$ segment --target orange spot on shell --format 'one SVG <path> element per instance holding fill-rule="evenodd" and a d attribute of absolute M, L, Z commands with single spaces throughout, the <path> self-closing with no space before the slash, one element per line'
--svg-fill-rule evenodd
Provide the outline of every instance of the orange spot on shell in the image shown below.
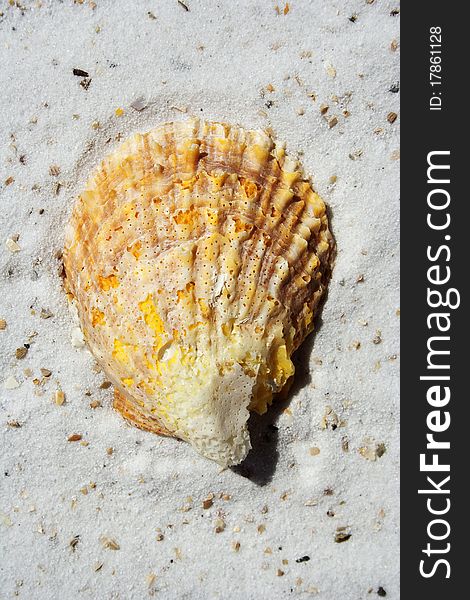
<path fill-rule="evenodd" d="M 91 312 L 92 314 L 92 326 L 95 327 L 98 325 L 104 325 L 105 323 L 105 317 L 104 313 L 97 308 L 93 307 Z"/>
<path fill-rule="evenodd" d="M 98 278 L 98 284 L 100 288 L 104 291 L 108 291 L 112 288 L 116 288 L 118 287 L 120 282 L 116 275 L 111 275 L 107 277 L 104 277 L 99 275 Z"/>
<path fill-rule="evenodd" d="M 190 209 L 185 211 L 181 211 L 178 213 L 173 217 L 174 221 L 178 224 L 190 224 L 192 223 L 193 213 Z"/>
<path fill-rule="evenodd" d="M 142 253 L 141 251 L 142 249 L 142 245 L 140 241 L 136 241 L 135 243 L 128 247 L 127 248 L 128 251 L 137 259 L 139 259 Z"/>
<path fill-rule="evenodd" d="M 238 217 L 234 217 L 235 227 L 235 231 L 238 233 L 242 231 L 249 231 L 252 229 L 252 225 L 248 223 L 244 222 L 239 218 Z"/>
<path fill-rule="evenodd" d="M 258 192 L 258 187 L 256 183 L 248 179 L 242 178 L 241 177 L 240 182 L 240 183 L 248 199 L 254 199 L 256 196 Z"/>

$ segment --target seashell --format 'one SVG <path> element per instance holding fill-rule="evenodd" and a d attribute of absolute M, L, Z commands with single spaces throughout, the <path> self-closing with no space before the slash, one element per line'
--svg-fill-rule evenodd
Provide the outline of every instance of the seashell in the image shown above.
<path fill-rule="evenodd" d="M 264 414 L 274 395 L 282 389 L 295 371 L 290 357 L 312 329 L 315 312 L 325 291 L 333 254 L 333 242 L 324 205 L 297 163 L 267 134 L 221 123 L 191 120 L 160 125 L 147 133 L 133 135 L 103 161 L 76 202 L 66 233 L 64 256 L 67 289 L 76 306 L 86 342 L 116 388 L 114 406 L 127 419 L 142 429 L 186 440 L 203 455 L 225 466 L 241 463 L 251 447 L 247 425 L 250 410 Z"/>

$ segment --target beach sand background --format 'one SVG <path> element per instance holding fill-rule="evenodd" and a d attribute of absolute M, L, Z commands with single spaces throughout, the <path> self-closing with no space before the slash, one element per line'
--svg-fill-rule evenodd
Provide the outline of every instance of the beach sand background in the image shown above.
<path fill-rule="evenodd" d="M 377 0 L 271 2 L 267 0 L 229 2 L 161 0 L 25 1 L 0 4 L 0 199 L 1 203 L 0 396 L 1 471 L 0 476 L 0 598 L 54 599 L 130 599 L 156 596 L 167 599 L 239 599 L 316 598 L 328 600 L 363 600 L 381 597 L 399 599 L 399 435 L 398 431 L 399 313 L 399 3 Z M 189 116 L 234 122 L 246 127 L 269 128 L 299 158 L 328 205 L 339 252 L 327 298 L 317 329 L 296 357 L 297 376 L 288 400 L 278 402 L 263 419 L 252 419 L 254 449 L 242 468 L 224 471 L 195 453 L 189 445 L 133 429 L 111 408 L 112 395 L 88 350 L 72 345 L 73 324 L 61 284 L 59 253 L 71 205 L 94 165 L 130 133 Z M 82 436 L 80 441 L 67 441 L 74 433 Z M 73 68 L 89 74 L 74 75 Z"/>

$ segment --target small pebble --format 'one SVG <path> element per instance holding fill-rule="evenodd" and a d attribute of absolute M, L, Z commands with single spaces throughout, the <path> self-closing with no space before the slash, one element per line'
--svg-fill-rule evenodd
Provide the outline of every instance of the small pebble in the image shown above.
<path fill-rule="evenodd" d="M 10 238 L 8 238 L 6 242 L 6 246 L 9 251 L 13 253 L 20 252 L 21 248 L 18 243 L 14 239 Z"/>
<path fill-rule="evenodd" d="M 351 535 L 347 528 L 343 527 L 338 527 L 335 533 L 335 538 L 334 538 L 336 543 L 342 543 L 347 541 L 350 539 Z"/>
<path fill-rule="evenodd" d="M 5 379 L 4 384 L 4 388 L 8 390 L 12 390 L 20 387 L 20 383 L 16 380 L 14 376 L 10 375 Z"/>
<path fill-rule="evenodd" d="M 15 353 L 15 357 L 18 359 L 22 359 L 26 356 L 28 352 L 28 348 L 27 348 L 23 346 L 16 349 Z"/>
<path fill-rule="evenodd" d="M 76 547 L 80 539 L 80 535 L 77 535 L 73 537 L 69 543 L 69 545 L 73 552 L 74 550 L 75 552 L 75 547 Z"/>
<path fill-rule="evenodd" d="M 328 126 L 330 129 L 338 124 L 338 118 L 335 116 L 333 116 L 328 119 Z"/>
<path fill-rule="evenodd" d="M 89 73 L 83 70 L 78 68 L 74 68 L 73 71 L 73 75 L 80 77 L 85 77 L 83 78 L 89 77 Z"/>
<path fill-rule="evenodd" d="M 222 519 L 219 518 L 215 520 L 215 533 L 220 533 L 224 531 L 225 529 L 226 524 L 225 523 Z"/>
<path fill-rule="evenodd" d="M 385 590 L 381 585 L 377 590 L 377 595 L 381 597 L 385 597 L 387 594 Z"/>
<path fill-rule="evenodd" d="M 304 506 L 316 506 L 318 505 L 318 501 L 315 499 L 309 499 L 304 502 Z"/>
<path fill-rule="evenodd" d="M 328 76 L 335 79 L 337 72 L 336 74 L 336 69 L 330 64 L 326 64 L 325 67 Z"/>
<path fill-rule="evenodd" d="M 103 547 L 104 548 L 116 551 L 120 549 L 120 546 L 117 541 L 111 538 L 105 536 L 101 536 L 100 541 Z"/>
<path fill-rule="evenodd" d="M 139 112 L 143 111 L 148 105 L 143 96 L 141 96 L 132 102 L 130 106 L 135 110 Z"/>
<path fill-rule="evenodd" d="M 203 500 L 202 505 L 203 509 L 208 509 L 212 507 L 213 505 L 213 498 L 211 497 L 207 497 L 207 498 Z"/>
<path fill-rule="evenodd" d="M 381 331 L 379 330 L 377 330 L 375 335 L 373 339 L 372 340 L 373 343 L 377 345 L 381 343 L 382 342 Z"/>
<path fill-rule="evenodd" d="M 59 390 L 57 390 L 54 394 L 54 401 L 57 405 L 61 406 L 64 404 L 65 400 L 65 395 L 63 391 Z M 68 441 L 74 441 L 76 440 L 71 440 L 70 437 Z"/>

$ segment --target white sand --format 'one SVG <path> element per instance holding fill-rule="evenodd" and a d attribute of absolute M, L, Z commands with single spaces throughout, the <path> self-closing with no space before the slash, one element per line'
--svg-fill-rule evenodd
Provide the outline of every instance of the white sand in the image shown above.
<path fill-rule="evenodd" d="M 8 324 L 0 333 L 1 355 L 0 384 L 2 452 L 0 506 L 0 598 L 36 599 L 88 598 L 129 600 L 153 595 L 167 599 L 272 599 L 292 597 L 351 600 L 376 598 L 380 585 L 390 599 L 398 599 L 398 324 L 398 122 L 387 123 L 387 113 L 398 112 L 399 94 L 388 91 L 399 77 L 399 52 L 389 48 L 399 32 L 399 16 L 390 15 L 397 2 L 356 0 L 347 2 L 291 0 L 289 14 L 277 16 L 272 1 L 188 1 L 189 13 L 175 0 L 98 0 L 95 10 L 85 3 L 22 0 L 25 10 L 4 2 L 0 6 L 0 78 L 1 316 Z M 116 135 L 149 128 L 160 121 L 185 117 L 177 108 L 194 115 L 256 127 L 270 126 L 291 152 L 302 152 L 304 166 L 330 207 L 339 252 L 320 329 L 304 348 L 288 413 L 277 408 L 255 423 L 255 451 L 241 472 L 224 471 L 195 454 L 189 445 L 132 429 L 111 407 L 111 390 L 98 389 L 105 376 L 92 372 L 94 361 L 87 351 L 71 346 L 72 323 L 61 286 L 55 254 L 61 247 L 64 225 L 73 200 L 93 165 L 116 144 Z M 329 405 L 343 426 L 322 428 L 322 418 Z M 338 115 L 338 124 L 330 129 L 320 114 L 321 103 L 330 105 L 327 115 Z M 88 70 L 92 81 L 86 91 L 72 68 Z M 342 543 L 335 543 L 337 527 L 347 527 L 351 537 Z M 67 402 L 60 407 L 51 400 L 55 390 L 63 389 Z M 143 95 L 149 106 L 139 113 L 129 105 Z M 5 242 L 17 233 L 20 250 L 12 253 Z M 210 491 L 215 494 L 213 506 L 205 511 L 200 504 Z M 101 535 L 116 540 L 119 550 L 102 547 Z M 27 356 L 16 360 L 15 349 L 30 342 Z M 80 433 L 88 445 L 66 441 L 72 433 Z M 385 444 L 386 454 L 371 461 L 380 443 Z M 224 532 L 214 533 L 218 517 L 226 523 Z M 49 368 L 53 375 L 43 380 L 39 368 Z M 59 176 L 49 174 L 51 164 L 60 166 Z M 99 398 L 103 407 L 91 409 L 89 403 Z M 41 318 L 41 309 L 48 309 L 54 316 Z M 381 331 L 381 343 L 372 343 L 377 330 Z M 265 429 L 274 420 L 280 430 Z M 276 91 L 261 92 L 270 83 Z M 157 542 L 157 527 L 165 538 Z"/>

